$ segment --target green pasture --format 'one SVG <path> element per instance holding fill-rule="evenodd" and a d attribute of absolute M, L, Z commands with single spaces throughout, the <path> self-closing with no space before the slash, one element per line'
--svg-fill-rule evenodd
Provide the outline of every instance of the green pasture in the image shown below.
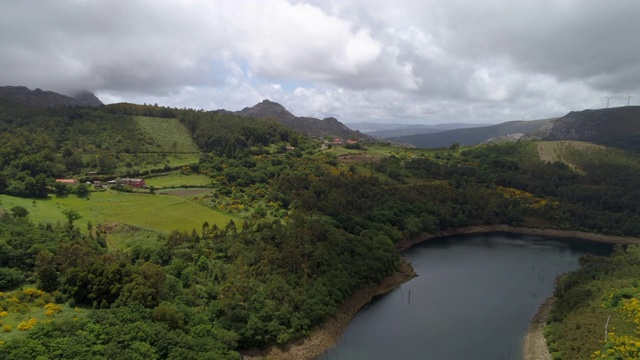
<path fill-rule="evenodd" d="M 158 238 L 158 233 L 155 231 L 137 227 L 120 224 L 110 229 L 107 238 L 107 246 L 109 250 L 114 251 L 114 250 L 126 252 L 135 247 L 150 248 L 152 249 L 157 247 L 159 241 Z"/>
<path fill-rule="evenodd" d="M 139 128 L 153 141 L 147 144 L 146 147 L 149 151 L 157 151 L 169 153 L 199 153 L 199 150 L 185 126 L 176 119 L 156 118 L 152 117 L 136 116 L 135 120 Z"/>
<path fill-rule="evenodd" d="M 29 212 L 29 218 L 35 222 L 47 222 L 54 223 L 67 221 L 62 211 L 66 209 L 75 209 L 83 217 L 75 224 L 85 230 L 89 221 L 94 225 L 104 223 L 121 223 L 166 233 L 175 230 L 185 231 L 200 230 L 204 221 L 223 227 L 232 219 L 238 224 L 242 223 L 240 219 L 177 196 L 117 192 L 109 190 L 105 192 L 94 192 L 86 199 L 72 195 L 60 198 L 52 195 L 47 199 L 29 199 L 0 195 L 1 208 L 8 210 L 15 206 L 25 207 Z"/>
<path fill-rule="evenodd" d="M 167 187 L 190 186 L 207 186 L 211 185 L 211 179 L 208 175 L 198 174 L 184 175 L 179 172 L 174 172 L 169 174 L 161 176 L 146 178 L 145 181 L 146 185 L 157 187 Z"/>

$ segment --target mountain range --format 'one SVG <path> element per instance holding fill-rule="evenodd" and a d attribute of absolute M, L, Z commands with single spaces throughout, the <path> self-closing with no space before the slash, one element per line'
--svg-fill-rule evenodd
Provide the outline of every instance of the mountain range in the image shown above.
<path fill-rule="evenodd" d="M 351 139 L 361 141 L 376 141 L 373 137 L 356 130 L 351 129 L 336 119 L 332 117 L 321 119 L 310 117 L 301 117 L 295 116 L 291 113 L 283 106 L 275 102 L 269 100 L 265 100 L 252 107 L 247 107 L 239 111 L 234 112 L 235 114 L 259 119 L 271 118 L 276 120 L 289 128 L 309 135 L 313 137 L 322 138 L 328 135 L 332 137 L 336 137 L 344 139 Z"/>
<path fill-rule="evenodd" d="M 50 91 L 46 91 L 39 89 L 31 90 L 23 86 L 0 86 L 0 98 L 10 100 L 24 105 L 38 107 L 51 107 L 51 108 L 67 106 L 101 106 L 104 104 L 92 93 L 85 90 L 78 91 L 69 96 Z"/>
<path fill-rule="evenodd" d="M 369 142 L 377 141 L 371 134 L 392 142 L 426 148 L 442 148 L 457 143 L 463 146 L 472 146 L 487 142 L 498 141 L 537 140 L 576 140 L 587 141 L 620 148 L 636 152 L 640 151 L 640 106 L 629 106 L 605 109 L 573 111 L 559 118 L 527 121 L 511 121 L 495 125 L 483 126 L 462 123 L 429 125 L 358 123 L 350 124 L 363 130 L 375 130 L 367 134 L 350 128 L 333 117 L 323 119 L 295 116 L 280 104 L 269 100 L 265 100 L 255 105 L 238 111 L 217 110 L 242 116 L 260 119 L 273 119 L 292 129 L 316 138 L 333 137 Z M 101 106 L 104 104 L 90 91 L 79 91 L 70 96 L 39 89 L 31 90 L 23 86 L 0 86 L 0 98 L 29 106 L 51 108 L 69 106 Z M 414 134 L 419 131 L 424 133 Z"/>
<path fill-rule="evenodd" d="M 548 119 L 527 121 L 512 121 L 490 126 L 451 130 L 447 131 L 406 136 L 393 137 L 385 139 L 396 143 L 407 144 L 422 148 L 437 148 L 448 147 L 455 143 L 465 146 L 472 146 L 487 142 L 493 142 L 527 140 L 577 140 L 591 142 L 637 152 L 640 151 L 640 106 L 626 106 L 624 107 L 591 110 L 573 111 L 561 117 Z"/>
<path fill-rule="evenodd" d="M 512 121 L 494 125 L 444 131 L 435 133 L 420 134 L 407 136 L 402 136 L 387 138 L 386 140 L 398 143 L 409 144 L 416 147 L 425 148 L 438 148 L 447 147 L 455 143 L 465 146 L 474 146 L 497 137 L 501 137 L 513 134 L 527 134 L 538 129 L 550 121 L 550 118 L 545 120 L 519 121 Z"/>

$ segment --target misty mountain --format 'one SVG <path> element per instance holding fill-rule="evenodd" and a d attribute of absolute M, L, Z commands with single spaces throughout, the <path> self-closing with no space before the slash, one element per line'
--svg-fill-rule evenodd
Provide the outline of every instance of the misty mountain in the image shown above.
<path fill-rule="evenodd" d="M 258 119 L 273 118 L 287 127 L 296 131 L 307 134 L 313 137 L 321 138 L 328 135 L 345 139 L 353 139 L 361 141 L 374 141 L 375 139 L 358 131 L 353 130 L 332 117 L 321 119 L 310 117 L 299 117 L 292 114 L 283 106 L 275 102 L 269 100 L 265 100 L 252 107 L 248 107 L 234 113 L 240 115 Z"/>
<path fill-rule="evenodd" d="M 70 96 L 63 95 L 52 91 L 44 91 L 40 89 L 31 90 L 23 86 L 0 86 L 0 98 L 19 103 L 25 105 L 39 107 L 49 107 L 53 108 L 67 106 L 100 106 L 104 104 L 92 93 L 88 91 L 80 91 Z"/>
<path fill-rule="evenodd" d="M 436 148 L 447 147 L 455 143 L 458 143 L 463 146 L 474 146 L 493 138 L 519 133 L 528 134 L 540 128 L 551 121 L 553 119 L 546 119 L 542 120 L 522 121 L 512 121 L 494 125 L 444 131 L 436 133 L 402 136 L 386 139 L 394 142 L 408 144 L 418 147 L 425 148 Z"/>

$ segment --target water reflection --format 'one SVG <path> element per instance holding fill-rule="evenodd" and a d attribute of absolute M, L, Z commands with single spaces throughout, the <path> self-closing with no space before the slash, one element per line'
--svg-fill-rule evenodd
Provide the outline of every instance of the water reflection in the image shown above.
<path fill-rule="evenodd" d="M 530 236 L 502 234 L 459 236 L 424 243 L 404 253 L 420 276 L 375 301 L 358 313 L 335 346 L 318 359 L 322 360 L 345 359 L 351 360 L 368 359 L 522 359 L 522 341 L 530 320 L 540 304 L 553 290 L 554 280 L 558 275 L 576 268 L 578 257 L 586 253 L 605 254 L 611 251 L 611 245 L 564 239 L 552 240 Z"/>

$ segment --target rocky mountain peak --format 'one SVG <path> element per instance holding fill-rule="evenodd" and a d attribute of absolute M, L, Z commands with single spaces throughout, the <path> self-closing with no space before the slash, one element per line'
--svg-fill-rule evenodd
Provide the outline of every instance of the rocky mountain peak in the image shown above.
<path fill-rule="evenodd" d="M 371 137 L 366 135 L 348 128 L 348 127 L 333 117 L 326 118 L 323 120 L 311 117 L 299 117 L 294 115 L 280 104 L 269 100 L 264 100 L 252 107 L 247 107 L 235 113 L 239 115 L 262 119 L 268 117 L 272 117 L 276 119 L 285 126 L 297 131 L 307 134 L 311 136 L 321 138 L 327 135 L 347 139 L 354 139 L 362 141 L 370 141 L 375 140 Z"/>

